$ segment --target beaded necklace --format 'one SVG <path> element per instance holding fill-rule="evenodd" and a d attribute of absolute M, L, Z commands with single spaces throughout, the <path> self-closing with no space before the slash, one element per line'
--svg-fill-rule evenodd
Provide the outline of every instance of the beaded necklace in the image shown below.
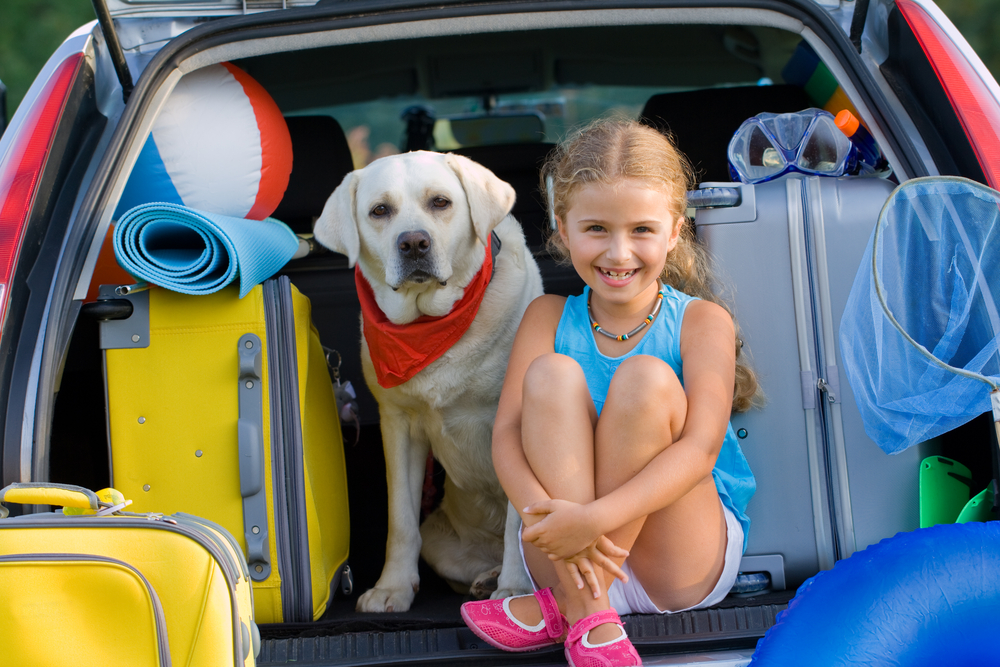
<path fill-rule="evenodd" d="M 587 306 L 589 319 L 593 330 L 607 337 L 620 341 L 626 341 L 654 321 L 660 309 L 664 295 L 664 287 L 662 282 L 658 278 L 657 282 L 659 289 L 653 310 L 644 320 L 643 322 L 631 331 L 625 334 L 617 335 L 604 330 L 597 322 L 594 318 L 591 305 L 592 291 L 588 294 L 588 299 Z"/>

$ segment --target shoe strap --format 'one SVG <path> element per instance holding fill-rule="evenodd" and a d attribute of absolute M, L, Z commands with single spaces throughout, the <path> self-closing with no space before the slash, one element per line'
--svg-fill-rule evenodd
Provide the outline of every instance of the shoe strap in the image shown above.
<path fill-rule="evenodd" d="M 575 643 L 597 626 L 607 623 L 614 623 L 622 627 L 623 635 L 626 636 L 622 622 L 617 612 L 613 609 L 607 609 L 590 615 L 579 620 L 570 630 L 566 640 L 567 644 Z"/>
<path fill-rule="evenodd" d="M 534 593 L 539 605 L 545 624 L 545 629 L 549 637 L 557 641 L 564 634 L 566 621 L 560 611 L 550 588 L 545 588 Z"/>

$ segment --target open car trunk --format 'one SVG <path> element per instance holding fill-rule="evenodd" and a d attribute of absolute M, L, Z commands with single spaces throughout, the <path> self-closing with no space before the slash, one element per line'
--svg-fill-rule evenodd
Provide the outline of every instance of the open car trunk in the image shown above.
<path fill-rule="evenodd" d="M 985 486 L 992 472 L 988 454 L 989 425 L 978 422 L 895 457 L 887 457 L 867 438 L 840 364 L 836 335 L 844 303 L 878 212 L 895 184 L 928 169 L 897 120 L 884 115 L 885 100 L 847 36 L 828 14 L 811 2 L 747 2 L 727 7 L 682 3 L 527 3 L 394 7 L 392 3 L 338 3 L 206 22 L 161 45 L 143 46 L 136 17 L 117 20 L 132 68 L 145 67 L 97 172 L 99 178 L 80 209 L 87 240 L 75 264 L 83 269 L 67 302 L 83 300 L 124 183 L 162 101 L 181 75 L 212 63 L 230 61 L 256 79 L 275 100 L 289 124 L 295 158 L 291 183 L 274 216 L 304 235 L 344 174 L 382 154 L 417 149 L 461 152 L 491 169 L 518 191 L 515 210 L 550 294 L 577 294 L 583 285 L 572 269 L 550 257 L 543 244 L 549 225 L 537 171 L 547 153 L 573 126 L 615 112 L 670 131 L 698 171 L 700 181 L 736 193 L 724 203 L 693 199 L 693 225 L 718 262 L 768 402 L 732 420 L 759 488 L 747 511 L 752 521 L 742 572 L 767 575 L 762 590 L 733 594 L 711 609 L 660 616 L 626 616 L 627 632 L 643 657 L 705 654 L 716 661 L 742 665 L 801 583 L 837 561 L 899 532 L 918 528 L 918 466 L 922 457 L 936 452 L 962 458 Z M 387 522 L 385 473 L 376 405 L 361 376 L 358 298 L 346 257 L 321 251 L 291 262 L 280 270 L 312 303 L 312 317 L 324 345 L 340 354 L 339 376 L 358 390 L 359 422 L 343 424 L 349 502 L 351 593 L 340 590 L 317 622 L 263 624 L 259 664 L 562 664 L 561 648 L 523 655 L 505 654 L 482 644 L 462 623 L 458 606 L 466 599 L 421 563 L 421 587 L 409 612 L 377 614 L 355 612 L 356 597 L 375 583 L 383 565 Z M 787 178 L 755 187 L 730 184 L 725 147 L 740 122 L 758 113 L 792 111 L 814 106 L 836 111 L 850 107 L 871 127 L 894 171 L 890 178 Z M 48 480 L 99 489 L 111 484 L 104 378 L 98 323 L 69 308 L 63 326 L 73 333 L 63 354 L 47 449 Z M 440 498 L 444 470 L 435 466 L 425 489 L 426 508 Z M 158 37 L 172 36 L 166 18 Z"/>

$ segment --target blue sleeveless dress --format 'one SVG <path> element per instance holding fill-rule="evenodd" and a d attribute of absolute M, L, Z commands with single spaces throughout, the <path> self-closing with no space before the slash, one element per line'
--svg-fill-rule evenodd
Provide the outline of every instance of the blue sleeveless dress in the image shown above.
<path fill-rule="evenodd" d="M 555 337 L 555 352 L 574 358 L 583 368 L 590 393 L 599 415 L 605 402 L 612 377 L 620 364 L 632 356 L 642 354 L 658 357 L 670 365 L 683 385 L 682 362 L 680 352 L 680 332 L 684 313 L 689 303 L 697 299 L 665 285 L 660 312 L 643 337 L 631 351 L 619 357 L 605 356 L 598 348 L 590 324 L 587 307 L 590 288 L 586 287 L 582 295 L 567 298 Z M 712 473 L 721 501 L 737 518 L 743 529 L 745 551 L 750 521 L 746 514 L 746 507 L 756 488 L 755 480 L 730 424 Z"/>

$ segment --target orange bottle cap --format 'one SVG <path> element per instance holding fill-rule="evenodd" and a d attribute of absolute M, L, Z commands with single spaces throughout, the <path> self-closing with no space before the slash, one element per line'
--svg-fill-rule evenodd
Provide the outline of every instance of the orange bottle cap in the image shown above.
<path fill-rule="evenodd" d="M 835 118 L 835 124 L 846 136 L 850 137 L 856 132 L 860 124 L 859 120 L 848 110 L 844 109 L 839 112 Z"/>

